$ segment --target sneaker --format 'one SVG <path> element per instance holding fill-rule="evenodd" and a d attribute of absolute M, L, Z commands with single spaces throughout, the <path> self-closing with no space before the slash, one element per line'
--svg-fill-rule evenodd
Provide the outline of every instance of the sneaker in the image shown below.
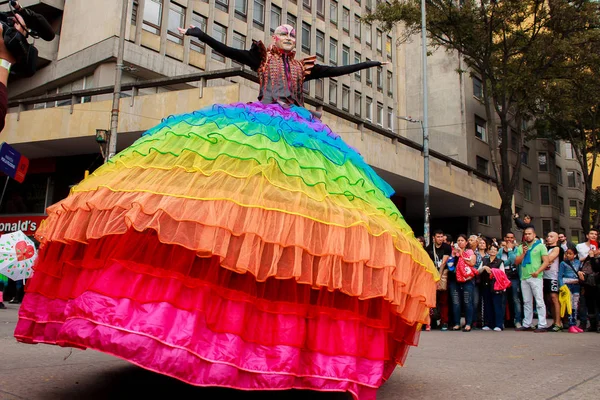
<path fill-rule="evenodd" d="M 431 325 L 426 325 L 425 330 L 426 331 L 431 331 Z"/>
<path fill-rule="evenodd" d="M 503 330 L 499 327 L 496 327 L 492 330 L 496 332 L 500 332 Z"/>
<path fill-rule="evenodd" d="M 492 329 L 487 326 L 485 326 L 481 329 L 484 331 L 489 331 Z"/>
<path fill-rule="evenodd" d="M 548 331 L 553 332 L 558 332 L 562 331 L 563 328 L 564 327 L 553 324 L 548 330 Z"/>
<path fill-rule="evenodd" d="M 583 333 L 584 331 L 584 330 L 577 326 L 573 326 L 578 333 Z"/>
<path fill-rule="evenodd" d="M 448 331 L 448 324 L 443 324 L 441 330 L 442 331 Z"/>
<path fill-rule="evenodd" d="M 596 329 L 598 328 L 592 326 L 588 327 L 585 331 L 586 332 L 595 332 L 598 330 Z"/>
<path fill-rule="evenodd" d="M 21 301 L 15 298 L 14 298 L 8 302 L 10 303 L 8 304 L 20 304 L 21 302 Z"/>
<path fill-rule="evenodd" d="M 518 322 L 516 324 L 515 322 L 515 327 L 518 331 L 518 329 L 522 328 L 522 324 Z"/>
<path fill-rule="evenodd" d="M 531 327 L 519 326 L 521 327 L 516 328 L 515 331 L 531 331 L 534 329 Z"/>
<path fill-rule="evenodd" d="M 544 333 L 549 331 L 549 329 L 544 327 L 539 327 L 539 326 L 533 331 L 536 333 Z"/>
<path fill-rule="evenodd" d="M 575 326 L 571 326 L 568 330 L 569 333 L 581 333 Z"/>
<path fill-rule="evenodd" d="M 0 309 L 6 309 L 6 307 L 4 303 L 2 302 L 0 302 Z"/>

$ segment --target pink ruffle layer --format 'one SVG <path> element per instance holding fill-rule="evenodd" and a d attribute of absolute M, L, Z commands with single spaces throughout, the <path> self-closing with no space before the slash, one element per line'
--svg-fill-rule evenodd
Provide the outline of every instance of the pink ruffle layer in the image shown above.
<path fill-rule="evenodd" d="M 50 299 L 35 293 L 28 293 L 21 308 L 15 335 L 19 341 L 30 343 L 47 343 L 82 348 L 89 348 L 118 356 L 144 368 L 167 375 L 197 386 L 219 386 L 245 390 L 312 389 L 322 391 L 347 391 L 360 400 L 375 399 L 376 390 L 392 372 L 395 363 L 346 355 L 329 355 L 304 348 L 284 345 L 263 345 L 245 341 L 237 334 L 213 332 L 200 313 L 180 310 L 167 303 L 140 304 L 128 299 L 116 299 L 92 292 L 86 292 L 74 300 Z M 352 341 L 351 332 L 344 332 L 342 338 Z M 263 326 L 255 326 L 256 330 L 269 331 Z"/>

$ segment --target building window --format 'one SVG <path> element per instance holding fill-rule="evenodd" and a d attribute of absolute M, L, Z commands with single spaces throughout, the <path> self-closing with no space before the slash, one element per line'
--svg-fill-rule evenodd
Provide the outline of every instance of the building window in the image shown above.
<path fill-rule="evenodd" d="M 551 205 L 555 207 L 559 206 L 558 205 L 558 193 L 556 188 L 551 188 Z"/>
<path fill-rule="evenodd" d="M 393 74 L 391 71 L 387 71 L 387 92 L 389 97 L 393 97 Z"/>
<path fill-rule="evenodd" d="M 132 6 L 131 23 L 131 24 L 135 26 L 137 23 L 137 17 L 139 5 L 139 1 L 137 0 L 133 0 Z"/>
<path fill-rule="evenodd" d="M 206 33 L 207 27 L 207 18 L 201 15 L 194 12 L 192 15 L 192 24 L 200 29 Z M 190 49 L 199 53 L 204 54 L 205 52 L 205 44 L 196 38 L 190 35 L 191 40 L 190 41 Z"/>
<path fill-rule="evenodd" d="M 310 43 L 311 26 L 307 23 L 306 22 L 302 22 L 302 50 L 306 53 L 310 53 L 311 44 Z"/>
<path fill-rule="evenodd" d="M 310 91 L 310 81 L 304 81 L 303 86 L 303 93 L 306 95 L 308 95 Z"/>
<path fill-rule="evenodd" d="M 522 160 L 522 164 L 524 165 L 528 165 L 529 163 L 529 147 L 525 146 L 524 146 L 521 154 Z"/>
<path fill-rule="evenodd" d="M 541 172 L 547 172 L 549 171 L 548 166 L 548 156 L 547 152 L 538 152 L 538 170 Z"/>
<path fill-rule="evenodd" d="M 270 20 L 270 29 L 271 33 L 274 33 L 275 29 L 282 24 L 281 23 L 282 12 L 281 8 L 275 5 L 271 5 Z"/>
<path fill-rule="evenodd" d="M 530 201 L 532 200 L 532 183 L 529 181 L 524 179 L 523 182 L 523 187 L 524 199 Z"/>
<path fill-rule="evenodd" d="M 325 0 L 317 0 L 316 5 L 317 3 L 316 9 L 316 13 L 322 20 L 324 19 L 325 11 Z"/>
<path fill-rule="evenodd" d="M 303 0 L 303 8 L 307 11 L 311 11 L 311 0 Z"/>
<path fill-rule="evenodd" d="M 568 185 L 569 188 L 581 188 L 581 173 L 573 171 L 567 171 Z"/>
<path fill-rule="evenodd" d="M 233 33 L 232 40 L 232 46 L 233 48 L 242 50 L 246 48 L 246 36 L 234 31 Z M 232 60 L 232 65 L 237 66 L 243 66 L 243 65 L 237 62 L 233 61 Z"/>
<path fill-rule="evenodd" d="M 365 68 L 366 76 L 366 82 L 367 86 L 372 86 L 372 68 L 367 68 L 366 70 Z M 366 61 L 372 61 L 367 58 Z"/>
<path fill-rule="evenodd" d="M 343 45 L 342 50 L 342 65 L 347 66 L 345 65 L 349 65 L 349 56 L 350 50 L 348 46 Z"/>
<path fill-rule="evenodd" d="M 254 0 L 253 22 L 254 26 L 262 30 L 264 29 L 265 17 L 265 0 Z"/>
<path fill-rule="evenodd" d="M 382 38 L 383 34 L 381 30 L 377 29 L 376 31 L 377 35 L 376 40 L 376 49 L 379 54 L 382 54 Z"/>
<path fill-rule="evenodd" d="M 557 183 L 561 185 L 563 184 L 562 169 L 561 167 L 557 166 L 556 167 L 556 171 Z"/>
<path fill-rule="evenodd" d="M 571 240 L 573 243 L 578 244 L 580 240 L 580 234 L 578 230 L 571 230 Z"/>
<path fill-rule="evenodd" d="M 324 96 L 324 79 L 322 78 L 320 78 L 315 81 L 315 97 L 318 99 L 323 100 Z"/>
<path fill-rule="evenodd" d="M 183 35 L 180 34 L 177 28 L 185 26 L 185 8 L 182 6 L 172 1 L 169 6 L 168 25 L 168 33 L 167 38 L 168 40 L 178 44 L 183 44 Z"/>
<path fill-rule="evenodd" d="M 552 222 L 551 220 L 543 219 L 542 222 L 542 229 L 544 237 L 545 237 L 549 234 L 548 233 L 552 232 Z"/>
<path fill-rule="evenodd" d="M 344 32 L 348 34 L 349 33 L 350 25 L 350 11 L 347 7 L 343 7 L 342 16 L 342 28 Z"/>
<path fill-rule="evenodd" d="M 342 109 L 345 111 L 349 111 L 350 92 L 350 88 L 348 86 L 344 85 L 342 87 Z"/>
<path fill-rule="evenodd" d="M 558 141 L 554 141 L 555 151 L 555 153 L 559 155 L 561 154 L 560 145 L 561 142 L 557 140 Z"/>
<path fill-rule="evenodd" d="M 392 58 L 392 39 L 390 36 L 386 36 L 386 56 L 391 62 Z"/>
<path fill-rule="evenodd" d="M 365 43 L 370 49 L 372 46 L 372 26 L 370 23 L 366 23 L 365 26 Z"/>
<path fill-rule="evenodd" d="M 478 172 L 488 175 L 488 160 L 485 159 L 479 156 L 476 156 L 476 168 Z"/>
<path fill-rule="evenodd" d="M 569 216 L 575 218 L 579 216 L 578 201 L 576 200 L 569 200 Z"/>
<path fill-rule="evenodd" d="M 330 79 L 329 82 L 329 103 L 333 105 L 337 105 L 337 81 Z"/>
<path fill-rule="evenodd" d="M 379 126 L 383 126 L 383 104 L 379 102 L 377 104 L 377 123 Z"/>
<path fill-rule="evenodd" d="M 393 126 L 393 109 L 389 107 L 388 106 L 387 113 L 387 127 L 388 129 L 393 131 L 394 127 Z"/>
<path fill-rule="evenodd" d="M 226 27 L 215 22 L 213 25 L 213 35 L 212 33 L 213 38 L 222 43 L 227 43 L 227 27 Z M 212 58 L 217 61 L 221 62 L 225 62 L 225 57 L 219 53 L 213 50 L 212 54 Z"/>
<path fill-rule="evenodd" d="M 330 38 L 330 45 L 329 54 L 330 64 L 334 66 L 337 66 L 337 59 L 338 61 L 337 54 L 337 40 Z"/>
<path fill-rule="evenodd" d="M 362 62 L 361 61 L 361 54 L 357 52 L 355 52 L 354 55 L 354 64 Z M 355 80 L 360 81 L 361 81 L 361 70 L 359 70 L 355 72 L 354 77 L 355 75 Z"/>
<path fill-rule="evenodd" d="M 486 121 L 483 119 L 477 116 L 475 116 L 475 128 L 476 132 L 475 133 L 476 137 L 484 141 L 488 140 L 487 139 L 486 132 Z"/>
<path fill-rule="evenodd" d="M 568 142 L 565 142 L 565 159 L 575 159 L 576 157 L 572 144 Z"/>
<path fill-rule="evenodd" d="M 563 215 L 565 214 L 564 199 L 563 197 L 558 197 L 558 206 L 560 214 Z"/>
<path fill-rule="evenodd" d="M 479 219 L 478 220 L 479 224 L 486 225 L 491 225 L 490 222 L 490 217 L 488 216 L 481 216 L 477 218 Z"/>
<path fill-rule="evenodd" d="M 511 140 L 510 144 L 513 151 L 518 152 L 519 143 L 517 134 L 511 130 L 510 132 L 511 132 L 510 136 Z"/>
<path fill-rule="evenodd" d="M 235 0 L 235 17 L 241 20 L 246 21 L 247 17 L 247 0 Z"/>
<path fill-rule="evenodd" d="M 354 111 L 355 115 L 360 117 L 362 112 L 362 96 L 360 92 L 355 91 L 354 94 Z"/>
<path fill-rule="evenodd" d="M 483 99 L 483 87 L 482 82 L 478 77 L 474 76 L 472 77 L 473 87 L 473 96 L 479 99 Z"/>
<path fill-rule="evenodd" d="M 550 200 L 550 189 L 548 185 L 541 185 L 540 188 L 541 205 L 551 205 Z"/>
<path fill-rule="evenodd" d="M 376 70 L 376 76 L 377 90 L 381 92 L 383 91 L 383 70 L 381 66 L 378 66 Z"/>
<path fill-rule="evenodd" d="M 323 61 L 324 61 L 324 49 L 325 43 L 324 45 L 325 39 L 325 34 L 317 29 L 316 34 L 316 55 L 318 60 Z"/>
<path fill-rule="evenodd" d="M 372 98 L 368 97 L 366 97 L 366 108 L 365 106 L 366 114 L 366 118 L 368 121 L 372 121 L 373 102 Z"/>
<path fill-rule="evenodd" d="M 355 38 L 360 40 L 361 38 L 361 25 L 360 16 L 356 14 L 354 14 L 354 36 Z"/>
<path fill-rule="evenodd" d="M 372 9 L 372 0 L 365 0 L 365 7 L 367 11 L 371 11 Z"/>
<path fill-rule="evenodd" d="M 228 13 L 229 12 L 228 7 L 229 9 L 229 0 L 215 0 L 215 4 L 216 8 L 226 13 Z"/>
<path fill-rule="evenodd" d="M 147 31 L 156 35 L 160 35 L 161 24 L 162 16 L 162 0 L 147 0 L 144 7 L 143 24 L 143 29 Z"/>
<path fill-rule="evenodd" d="M 337 26 L 338 22 L 338 2 L 333 0 L 330 3 L 330 19 L 331 23 Z"/>
<path fill-rule="evenodd" d="M 293 15 L 288 13 L 287 16 L 286 23 L 294 27 L 296 26 L 297 20 L 296 16 Z"/>

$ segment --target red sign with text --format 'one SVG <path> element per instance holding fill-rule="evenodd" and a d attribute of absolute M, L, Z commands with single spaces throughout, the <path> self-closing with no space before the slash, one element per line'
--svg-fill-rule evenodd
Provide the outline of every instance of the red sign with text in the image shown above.
<path fill-rule="evenodd" d="M 38 228 L 42 221 L 48 216 L 0 216 L 0 234 L 11 233 L 20 230 L 24 232 L 28 236 L 32 236 Z"/>

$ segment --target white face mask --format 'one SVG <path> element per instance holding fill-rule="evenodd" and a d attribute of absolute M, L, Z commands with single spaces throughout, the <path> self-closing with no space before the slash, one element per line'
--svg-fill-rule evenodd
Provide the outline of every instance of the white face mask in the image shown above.
<path fill-rule="evenodd" d="M 296 32 L 294 28 L 290 25 L 285 24 L 277 27 L 273 35 L 273 40 L 276 47 L 286 52 L 289 52 L 295 49 L 296 43 Z"/>

